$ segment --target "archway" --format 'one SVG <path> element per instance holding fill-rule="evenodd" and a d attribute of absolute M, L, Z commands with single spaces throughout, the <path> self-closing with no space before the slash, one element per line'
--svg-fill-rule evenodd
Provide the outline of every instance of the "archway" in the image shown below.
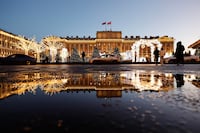
<path fill-rule="evenodd" d="M 162 45 L 158 40 L 159 39 L 141 39 L 139 40 L 134 43 L 133 44 L 131 48 L 132 56 L 132 62 L 148 62 L 146 61 L 153 62 L 154 60 L 154 54 L 153 54 L 155 47 L 157 47 L 159 51 L 161 49 Z"/>

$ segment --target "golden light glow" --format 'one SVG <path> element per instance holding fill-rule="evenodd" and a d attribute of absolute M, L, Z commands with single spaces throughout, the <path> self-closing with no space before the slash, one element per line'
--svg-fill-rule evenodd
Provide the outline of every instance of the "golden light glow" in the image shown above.
<path fill-rule="evenodd" d="M 35 95 L 37 89 L 41 89 L 45 94 L 52 95 L 58 93 L 62 91 L 75 91 L 79 90 L 86 91 L 95 91 L 93 90 L 100 91 L 122 91 L 128 89 L 128 90 L 143 91 L 168 91 L 175 88 L 175 80 L 174 76 L 170 73 L 160 73 L 153 71 L 149 72 L 138 70 L 135 71 L 127 71 L 118 73 L 114 72 L 106 72 L 102 71 L 97 73 L 56 73 L 36 72 L 30 73 L 32 72 L 26 73 L 17 73 L 13 75 L 9 75 L 5 73 L 1 74 L 0 77 L 5 80 L 0 82 L 1 86 L 0 91 L 0 99 L 6 98 L 11 95 L 22 95 L 26 92 L 30 92 Z M 197 79 L 196 75 L 185 75 L 183 79 L 192 82 Z M 100 94 L 105 94 L 105 92 L 102 93 L 98 92 Z"/>

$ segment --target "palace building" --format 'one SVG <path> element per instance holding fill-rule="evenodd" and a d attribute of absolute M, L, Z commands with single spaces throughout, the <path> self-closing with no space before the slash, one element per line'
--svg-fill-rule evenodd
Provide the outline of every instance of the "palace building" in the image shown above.
<path fill-rule="evenodd" d="M 152 62 L 154 58 L 153 52 L 155 48 L 161 49 L 162 46 L 166 52 L 166 56 L 171 56 L 174 51 L 174 38 L 166 36 L 159 37 L 159 36 L 142 37 L 138 36 L 133 36 L 127 37 L 129 36 L 122 37 L 122 31 L 96 31 L 96 37 L 70 37 L 68 36 L 64 37 L 52 36 L 44 37 L 42 40 L 43 44 L 52 43 L 58 45 L 54 49 L 56 53 L 61 55 L 65 54 L 64 50 L 67 51 L 67 55 L 64 55 L 70 57 L 74 48 L 75 48 L 80 56 L 83 51 L 86 55 L 86 60 L 89 60 L 91 58 L 95 48 L 97 48 L 100 53 L 112 54 L 115 48 L 119 50 L 121 57 L 122 55 L 122 60 L 131 60 L 135 62 L 147 61 L 148 60 Z M 16 47 L 20 42 L 31 43 L 30 40 L 24 37 L 7 32 L 3 30 L 0 30 L 0 57 L 5 57 L 12 54 L 19 53 L 25 53 L 25 49 L 20 48 Z M 52 56 L 52 51 L 50 51 L 51 47 L 50 49 L 49 45 L 43 53 L 44 54 Z M 36 54 L 29 47 L 29 55 L 33 55 L 36 56 Z"/>
<path fill-rule="evenodd" d="M 174 38 L 166 36 L 158 37 L 160 36 L 152 37 L 146 37 L 142 38 L 139 36 L 133 36 L 127 37 L 129 36 L 122 37 L 122 32 L 120 31 L 97 31 L 96 34 L 96 38 L 88 37 L 83 37 L 81 38 L 77 36 L 75 37 L 61 37 L 51 36 L 43 38 L 43 42 L 47 44 L 48 42 L 52 42 L 56 43 L 61 44 L 68 50 L 68 54 L 70 55 L 72 54 L 72 50 L 73 48 L 77 49 L 77 50 L 80 56 L 83 51 L 86 53 L 86 58 L 91 58 L 95 47 L 98 48 L 99 52 L 102 53 L 112 54 L 115 48 L 118 48 L 120 53 L 121 54 L 123 59 L 131 59 L 136 62 L 145 61 L 148 57 L 152 62 L 153 60 L 153 52 L 156 46 L 160 50 L 162 46 L 166 52 L 166 55 L 171 56 L 174 50 Z"/>
<path fill-rule="evenodd" d="M 26 52 L 22 49 L 15 46 L 18 45 L 19 42 L 31 43 L 30 42 L 27 38 L 13 34 L 14 33 L 10 33 L 0 29 L 0 57 L 5 57 L 12 54 L 23 54 Z M 29 54 L 31 54 L 30 52 Z"/>

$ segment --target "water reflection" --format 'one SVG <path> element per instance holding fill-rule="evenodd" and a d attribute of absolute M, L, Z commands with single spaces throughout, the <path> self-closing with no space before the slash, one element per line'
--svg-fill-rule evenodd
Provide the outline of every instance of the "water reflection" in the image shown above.
<path fill-rule="evenodd" d="M 151 132 L 158 133 L 179 132 L 184 133 L 195 132 L 199 132 L 200 112 L 200 91 L 199 82 L 200 76 L 196 73 L 175 73 L 165 72 L 136 70 L 132 71 L 102 71 L 103 67 L 100 71 L 91 71 L 88 73 L 84 71 L 80 72 L 75 72 L 63 70 L 49 71 L 36 70 L 33 72 L 17 71 L 0 73 L 0 120 L 0 126 L 8 132 L 38 132 L 42 131 L 69 132 L 81 132 L 81 131 L 102 133 L 103 132 L 127 133 L 134 132 Z"/>
<path fill-rule="evenodd" d="M 175 74 L 174 76 L 176 80 L 177 87 L 180 87 L 184 85 L 184 83 L 183 74 Z"/>
<path fill-rule="evenodd" d="M 197 87 L 200 87 L 199 77 L 195 75 L 171 74 L 173 73 L 160 73 L 152 71 L 151 72 L 141 71 L 138 70 L 136 71 L 106 72 L 102 71 L 90 73 L 79 73 L 45 72 L 31 72 L 25 73 L 21 72 L 11 73 L 0 73 L 0 99 L 3 99 L 9 96 L 16 95 L 14 94 L 20 95 L 25 94 L 26 91 L 31 92 L 35 95 L 36 89 L 41 89 L 45 94 L 52 95 L 56 93 L 60 93 L 62 91 L 77 91 L 75 92 L 82 91 L 96 91 L 96 97 L 122 97 L 122 90 L 132 90 L 141 92 L 142 91 L 168 91 L 177 87 L 180 87 L 184 85 L 185 80 L 189 81 Z"/>

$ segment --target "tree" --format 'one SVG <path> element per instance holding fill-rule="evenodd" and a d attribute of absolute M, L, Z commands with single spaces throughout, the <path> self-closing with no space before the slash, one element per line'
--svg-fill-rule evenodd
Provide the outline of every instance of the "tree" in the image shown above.
<path fill-rule="evenodd" d="M 60 43 L 56 41 L 49 41 L 45 43 L 46 47 L 50 50 L 51 62 L 55 62 L 56 60 L 57 51 L 58 49 L 62 49 L 63 45 Z"/>
<path fill-rule="evenodd" d="M 66 62 L 66 60 L 68 56 L 69 55 L 68 50 L 67 48 L 62 48 L 61 53 L 60 55 L 61 59 L 62 62 Z"/>
<path fill-rule="evenodd" d="M 92 58 L 100 57 L 99 51 L 97 47 L 94 47 L 93 54 L 92 53 Z"/>
<path fill-rule="evenodd" d="M 35 51 L 33 52 L 36 52 L 36 57 L 37 55 L 36 59 L 37 57 L 37 62 L 40 62 L 40 52 L 41 54 L 44 50 L 45 51 L 46 46 L 45 46 L 43 42 L 41 42 L 38 44 L 33 37 L 31 41 L 32 44 L 31 49 Z"/>
<path fill-rule="evenodd" d="M 28 55 L 29 50 L 32 48 L 32 42 L 31 44 L 28 40 L 22 39 L 20 39 L 18 42 L 18 43 L 12 45 L 15 46 L 17 48 L 24 50 L 26 56 L 27 55 Z M 21 38 L 25 38 L 23 36 Z"/>
<path fill-rule="evenodd" d="M 115 55 L 113 56 L 120 58 L 121 57 L 119 49 L 117 48 L 118 47 L 114 48 L 113 54 Z"/>
<path fill-rule="evenodd" d="M 76 48 L 73 48 L 72 53 L 70 58 L 70 62 L 82 62 L 80 55 L 79 56 L 78 52 Z"/>

